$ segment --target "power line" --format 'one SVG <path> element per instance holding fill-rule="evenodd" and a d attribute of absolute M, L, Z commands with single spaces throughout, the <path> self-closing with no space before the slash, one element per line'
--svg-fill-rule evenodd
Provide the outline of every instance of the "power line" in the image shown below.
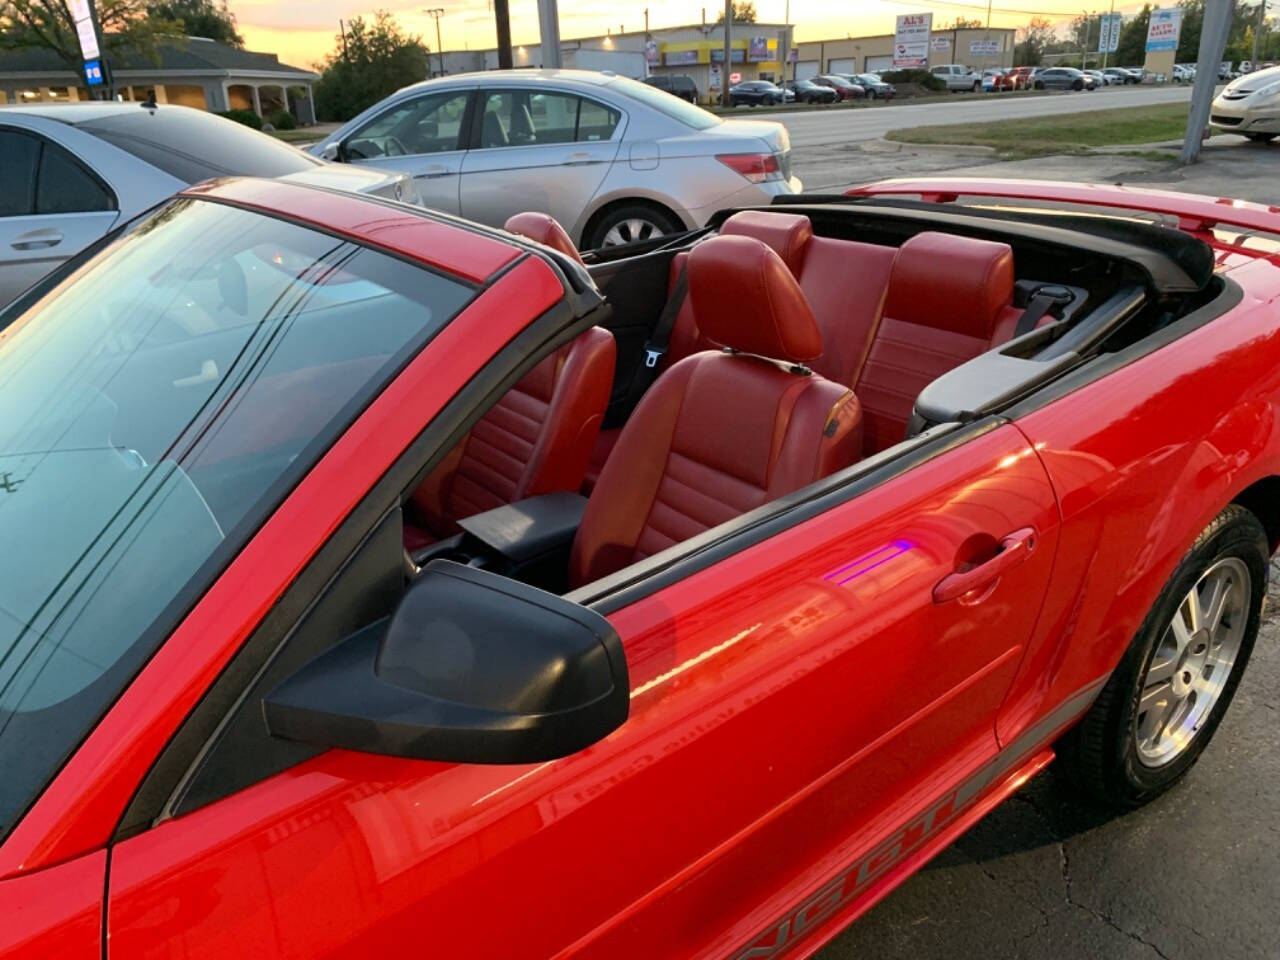
<path fill-rule="evenodd" d="M 880 0 L 885 3 L 913 8 L 942 6 L 984 11 L 988 9 L 987 4 L 961 2 L 961 0 L 917 0 Z M 1023 15 L 1038 16 L 1048 19 L 1073 19 L 1079 16 L 1079 12 L 1058 12 L 1000 7 L 992 7 L 992 12 Z"/>

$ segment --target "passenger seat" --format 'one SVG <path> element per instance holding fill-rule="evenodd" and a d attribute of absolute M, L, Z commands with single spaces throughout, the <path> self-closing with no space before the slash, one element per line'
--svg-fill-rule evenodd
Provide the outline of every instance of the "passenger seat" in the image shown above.
<path fill-rule="evenodd" d="M 598 579 L 852 464 L 861 448 L 861 413 L 852 390 L 825 379 L 802 366 L 823 355 L 823 340 L 804 294 L 783 260 L 761 241 L 743 236 L 718 236 L 696 245 L 688 256 L 688 293 L 703 336 L 726 349 L 692 354 L 665 370 L 648 390 L 623 429 L 593 491 L 573 545 L 569 575 L 573 587 Z"/>
<path fill-rule="evenodd" d="M 411 553 L 458 532 L 457 520 L 528 497 L 559 491 L 577 491 L 581 485 L 611 392 L 616 356 L 615 338 L 608 331 L 595 326 L 546 357 L 515 384 L 471 429 L 412 495 L 405 511 L 404 544 Z M 579 260 L 576 247 L 552 217 L 537 213 L 521 213 L 508 220 L 505 228 Z"/>
<path fill-rule="evenodd" d="M 884 309 L 868 355 L 854 386 L 865 414 L 864 449 L 869 455 L 903 441 L 917 396 L 932 380 L 1010 338 L 1022 312 L 1013 306 L 1014 276 L 1013 252 L 1007 244 L 936 232 L 922 232 L 902 243 L 893 262 Z"/>

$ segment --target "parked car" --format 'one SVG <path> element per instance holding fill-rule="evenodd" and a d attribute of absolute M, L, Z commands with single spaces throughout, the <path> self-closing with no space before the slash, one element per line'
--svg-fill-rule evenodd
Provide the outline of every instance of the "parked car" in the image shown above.
<path fill-rule="evenodd" d="M 1034 84 L 1036 89 L 1051 89 L 1080 91 L 1093 88 L 1092 78 L 1086 78 L 1085 74 L 1079 69 L 1063 67 L 1054 67 L 1045 69 L 1034 76 Z"/>
<path fill-rule="evenodd" d="M 1141 76 L 1135 76 L 1132 72 L 1125 68 L 1117 67 L 1109 67 L 1101 71 L 1115 83 L 1126 85 L 1136 84 L 1141 82 Z"/>
<path fill-rule="evenodd" d="M 1029 66 L 1013 67 L 1007 74 L 1013 82 L 1015 90 L 1031 88 L 1033 72 L 1037 69 Z"/>
<path fill-rule="evenodd" d="M 872 99 L 892 99 L 896 94 L 896 87 L 882 79 L 877 73 L 863 73 L 851 76 L 866 92 L 868 97 Z"/>
<path fill-rule="evenodd" d="M 837 101 L 840 97 L 839 93 L 832 87 L 821 85 L 807 79 L 798 79 L 794 81 L 786 81 L 786 88 L 791 98 L 806 103 L 832 103 Z"/>
<path fill-rule="evenodd" d="M 1005 72 L 1004 68 L 989 68 L 983 71 L 982 80 L 982 88 L 984 92 L 1001 92 L 1012 91 L 1016 89 L 1016 79 Z"/>
<path fill-rule="evenodd" d="M 658 89 L 671 94 L 693 104 L 697 104 L 699 100 L 698 90 L 694 79 L 687 75 L 665 75 L 655 74 L 643 79 L 643 82 Z"/>
<path fill-rule="evenodd" d="M 960 64 L 946 64 L 931 67 L 930 72 L 935 76 L 944 81 L 948 90 L 954 92 L 972 91 L 976 92 L 980 91 L 982 82 L 981 76 L 970 67 Z"/>
<path fill-rule="evenodd" d="M 583 249 L 637 241 L 698 227 L 724 205 L 767 202 L 777 194 L 799 192 L 800 182 L 791 175 L 790 139 L 784 126 L 770 121 L 725 120 L 643 83 L 610 74 L 569 70 L 521 70 L 457 75 L 408 86 L 373 106 L 308 149 L 320 157 L 413 174 L 425 205 L 496 226 L 537 198 L 537 206 L 563 223 Z"/>
<path fill-rule="evenodd" d="M 1172 70 L 1172 77 L 1177 82 L 1191 82 L 1194 80 L 1195 72 L 1193 67 L 1187 65 L 1175 64 Z"/>
<path fill-rule="evenodd" d="M 1257 142 L 1268 142 L 1280 135 L 1280 67 L 1255 71 L 1230 82 L 1213 101 L 1210 114 L 1210 128 L 1215 132 L 1239 134 Z"/>
<path fill-rule="evenodd" d="M 1272 254 L 1211 231 L 1280 233 L 1280 215 L 1266 205 L 1086 184 L 930 179 L 876 183 L 853 194 L 1029 200 L 1015 220 L 961 204 L 768 206 L 712 221 L 710 234 L 587 268 L 549 217 L 526 213 L 506 233 L 408 205 L 280 181 L 228 180 L 189 189 L 0 313 L 1 604 L 0 913 L 11 960 L 112 955 L 282 958 L 399 956 L 416 942 L 440 957 L 768 957 L 810 954 L 1053 761 L 1098 803 L 1129 810 L 1181 782 L 1213 738 L 1250 659 L 1280 528 L 1280 387 L 1280 267 Z M 1159 835 L 1130 830 L 1125 854 L 1164 863 L 1184 804 L 1170 804 Z M 612 392 L 611 447 L 587 498 L 577 493 Z M 676 332 L 654 342 L 679 262 L 688 288 Z"/>
<path fill-rule="evenodd" d="M 855 84 L 841 76 L 835 75 L 820 75 L 812 78 L 812 82 L 835 90 L 840 101 L 860 100 L 866 98 L 866 92 L 860 85 Z"/>
<path fill-rule="evenodd" d="M 781 88 L 769 81 L 747 81 L 730 87 L 730 106 L 737 106 L 745 105 L 750 106 L 769 106 L 785 102 L 785 94 Z"/>
<path fill-rule="evenodd" d="M 1113 85 L 1114 81 L 1102 71 L 1098 69 L 1090 69 L 1081 71 L 1088 77 L 1091 77 L 1094 81 L 1095 88 L 1104 86 Z"/>
<path fill-rule="evenodd" d="M 55 103 L 0 107 L 0 168 L 4 185 L 0 192 L 0 306 L 100 237 L 189 185 L 209 178 L 236 175 L 279 176 L 415 202 L 418 198 L 412 179 L 395 171 L 356 171 L 324 163 L 274 138 L 214 114 L 177 105 L 145 106 L 135 103 L 101 102 L 77 104 Z"/>

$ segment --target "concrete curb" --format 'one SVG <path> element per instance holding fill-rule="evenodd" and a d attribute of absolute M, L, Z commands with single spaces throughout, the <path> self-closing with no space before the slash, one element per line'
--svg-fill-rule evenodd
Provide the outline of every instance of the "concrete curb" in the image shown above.
<path fill-rule="evenodd" d="M 876 139 L 862 142 L 859 146 L 863 152 L 884 154 L 899 153 L 925 153 L 942 152 L 958 156 L 970 156 L 993 157 L 999 152 L 993 147 L 974 145 L 928 144 L 902 142 L 883 139 Z"/>

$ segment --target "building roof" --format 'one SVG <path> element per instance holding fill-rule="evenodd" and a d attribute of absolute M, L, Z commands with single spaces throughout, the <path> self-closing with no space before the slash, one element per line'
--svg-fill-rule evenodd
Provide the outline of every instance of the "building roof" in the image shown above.
<path fill-rule="evenodd" d="M 276 54 L 243 50 L 202 38 L 177 37 L 160 39 L 157 44 L 158 64 L 149 55 L 129 50 L 109 50 L 105 55 L 113 70 L 202 72 L 219 75 L 248 71 L 297 74 L 312 74 L 308 70 L 281 63 Z M 0 49 L 0 75 L 15 73 L 40 73 L 55 74 L 70 71 L 69 67 L 53 49 L 41 47 L 25 47 L 13 49 Z"/>

